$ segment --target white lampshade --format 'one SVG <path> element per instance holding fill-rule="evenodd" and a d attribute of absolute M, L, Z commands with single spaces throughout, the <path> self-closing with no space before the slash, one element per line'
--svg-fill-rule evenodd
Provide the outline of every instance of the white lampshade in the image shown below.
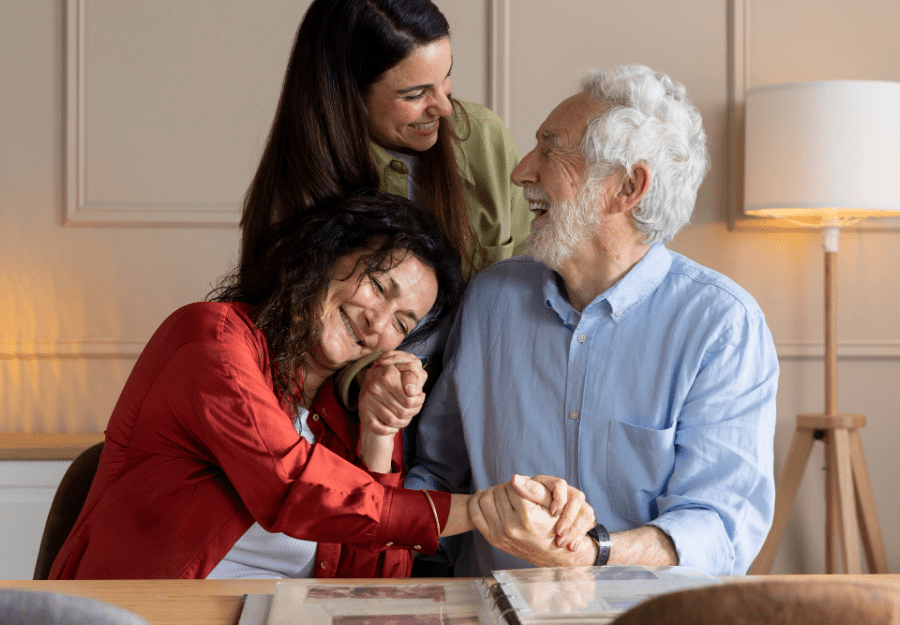
<path fill-rule="evenodd" d="M 879 81 L 822 81 L 758 87 L 747 91 L 745 103 L 745 179 L 744 210 L 746 214 L 796 220 L 812 225 L 844 223 L 866 217 L 900 215 L 900 83 Z"/>

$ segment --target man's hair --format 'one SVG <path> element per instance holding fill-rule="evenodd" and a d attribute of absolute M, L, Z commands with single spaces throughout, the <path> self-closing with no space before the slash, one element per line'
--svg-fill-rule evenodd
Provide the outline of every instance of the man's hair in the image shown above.
<path fill-rule="evenodd" d="M 335 269 L 340 258 L 362 251 L 356 267 L 362 269 L 362 277 L 385 271 L 412 255 L 434 271 L 438 289 L 436 300 L 429 313 L 406 339 L 415 342 L 430 334 L 455 308 L 464 289 L 459 256 L 433 216 L 409 199 L 377 191 L 357 193 L 333 204 L 324 203 L 274 225 L 262 240 L 259 254 L 235 267 L 208 296 L 211 301 L 249 303 L 256 307 L 253 317 L 255 324 L 264 336 L 269 349 L 272 375 L 276 391 L 285 402 L 297 404 L 294 389 L 303 388 L 300 376 L 306 356 L 320 337 L 322 305 L 331 280 L 350 277 L 335 275 Z"/>
<path fill-rule="evenodd" d="M 595 185 L 616 170 L 629 176 L 634 164 L 645 162 L 651 173 L 650 188 L 632 212 L 634 224 L 645 236 L 644 243 L 651 244 L 670 239 L 689 220 L 695 204 L 698 189 L 709 167 L 705 143 L 706 137 L 699 112 L 687 100 L 685 87 L 664 74 L 643 66 L 622 66 L 612 71 L 597 69 L 590 72 L 582 82 L 582 91 L 609 106 L 596 118 L 589 122 L 581 142 L 581 150 L 586 160 L 585 185 Z"/>

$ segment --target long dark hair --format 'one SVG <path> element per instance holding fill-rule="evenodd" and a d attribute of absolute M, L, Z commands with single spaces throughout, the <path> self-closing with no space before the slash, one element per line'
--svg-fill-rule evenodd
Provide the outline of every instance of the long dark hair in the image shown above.
<path fill-rule="evenodd" d="M 314 0 L 301 21 L 290 57 L 275 117 L 256 173 L 243 202 L 241 263 L 250 263 L 262 252 L 268 230 L 277 222 L 305 212 L 318 205 L 335 202 L 347 193 L 380 187 L 380 176 L 369 144 L 368 115 L 364 100 L 369 88 L 391 68 L 408 56 L 415 48 L 449 36 L 449 22 L 431 0 Z M 424 206 L 431 211 L 461 257 L 473 261 L 484 254 L 469 218 L 463 180 L 457 160 L 459 138 L 451 118 L 441 118 L 436 146 L 420 154 Z M 461 106 L 454 100 L 454 111 L 468 121 Z"/>
<path fill-rule="evenodd" d="M 211 301 L 244 302 L 257 306 L 252 318 L 268 344 L 273 381 L 280 398 L 292 405 L 298 405 L 295 389 L 300 389 L 305 356 L 319 338 L 321 306 L 339 258 L 364 250 L 359 262 L 365 276 L 384 271 L 411 254 L 435 272 L 438 286 L 437 298 L 429 314 L 408 337 L 409 342 L 424 338 L 457 305 L 463 289 L 459 257 L 433 217 L 409 199 L 377 191 L 354 194 L 335 204 L 324 204 L 269 228 L 263 242 L 262 253 L 250 263 L 238 265 L 208 296 Z"/>

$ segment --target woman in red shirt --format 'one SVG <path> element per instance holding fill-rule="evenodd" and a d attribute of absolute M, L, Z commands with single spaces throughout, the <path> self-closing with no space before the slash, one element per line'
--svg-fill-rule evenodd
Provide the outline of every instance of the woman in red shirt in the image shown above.
<path fill-rule="evenodd" d="M 137 361 L 109 421 L 99 468 L 81 515 L 54 563 L 50 578 L 203 578 L 211 575 L 353 577 L 408 576 L 414 551 L 434 552 L 439 536 L 471 529 L 466 508 L 469 495 L 404 490 L 401 434 L 379 436 L 359 427 L 355 416 L 344 411 L 335 400 L 330 376 L 346 363 L 375 352 L 387 352 L 383 359 L 413 381 L 423 372 L 414 357 L 392 350 L 408 335 L 423 335 L 454 308 L 462 289 L 458 257 L 432 217 L 404 198 L 374 192 L 305 214 L 301 219 L 273 230 L 259 259 L 235 269 L 208 301 L 182 307 L 162 323 Z M 279 553 L 291 553 L 288 563 L 275 561 Z M 241 554 L 250 551 L 260 557 L 249 561 Z"/>

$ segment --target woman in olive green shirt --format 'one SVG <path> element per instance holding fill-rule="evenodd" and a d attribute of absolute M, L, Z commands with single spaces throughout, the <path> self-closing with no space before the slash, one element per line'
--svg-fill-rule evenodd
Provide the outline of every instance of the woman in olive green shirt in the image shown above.
<path fill-rule="evenodd" d="M 509 176 L 520 158 L 510 133 L 497 116 L 482 106 L 455 101 L 450 95 L 452 58 L 448 22 L 431 0 L 314 0 L 300 25 L 292 51 L 273 125 L 256 174 L 244 201 L 241 260 L 248 261 L 259 254 L 272 224 L 321 202 L 328 202 L 361 188 L 377 187 L 417 201 L 434 214 L 458 251 L 467 276 L 489 264 L 523 252 L 531 216 L 520 189 L 511 184 Z"/>

